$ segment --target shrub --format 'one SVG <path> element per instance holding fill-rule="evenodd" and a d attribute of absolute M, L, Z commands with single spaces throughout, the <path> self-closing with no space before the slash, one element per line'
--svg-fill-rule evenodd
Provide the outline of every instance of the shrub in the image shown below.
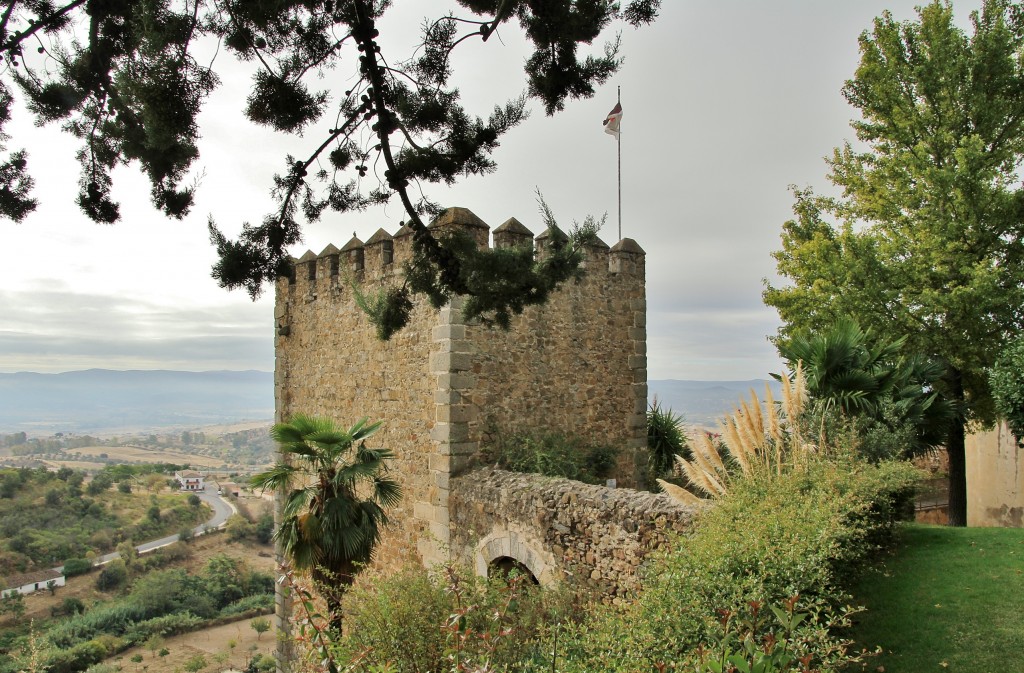
<path fill-rule="evenodd" d="M 86 670 L 91 666 L 100 662 L 108 655 L 107 649 L 101 644 L 95 641 L 90 641 L 66 650 L 57 650 L 50 653 L 45 665 L 48 673 L 75 673 Z"/>
<path fill-rule="evenodd" d="M 61 616 L 82 614 L 86 611 L 85 604 L 79 598 L 73 597 L 66 597 L 59 606 L 55 606 L 51 608 L 51 616 Z"/>
<path fill-rule="evenodd" d="M 196 673 L 208 667 L 208 663 L 205 657 L 201 654 L 197 654 L 187 660 L 183 666 L 184 670 L 190 673 Z"/>
<path fill-rule="evenodd" d="M 647 443 L 648 453 L 647 480 L 649 484 L 653 484 L 656 478 L 665 478 L 674 471 L 675 456 L 679 455 L 685 458 L 690 458 L 690 452 L 684 428 L 683 416 L 661 406 L 656 399 L 650 404 L 647 414 Z"/>
<path fill-rule="evenodd" d="M 97 638 L 104 634 L 119 635 L 146 617 L 145 611 L 137 606 L 122 602 L 114 604 L 94 606 L 90 611 L 61 621 L 47 631 L 47 639 L 55 648 L 68 649 L 90 639 Z"/>
<path fill-rule="evenodd" d="M 102 591 L 112 591 L 121 587 L 127 582 L 128 576 L 127 568 L 123 559 L 114 559 L 105 566 L 98 576 L 96 584 L 97 588 Z"/>
<path fill-rule="evenodd" d="M 255 611 L 260 612 L 265 612 L 271 610 L 274 605 L 274 597 L 273 593 L 263 593 L 244 597 L 233 602 L 221 609 L 219 615 L 223 617 Z"/>
<path fill-rule="evenodd" d="M 812 462 L 802 469 L 763 478 L 734 481 L 728 493 L 698 519 L 693 535 L 681 538 L 651 567 L 638 602 L 624 609 L 602 609 L 594 619 L 572 631 L 567 654 L 573 662 L 568 670 L 635 670 L 638 662 L 645 661 L 651 666 L 668 663 L 689 671 L 700 664 L 699 652 L 713 649 L 721 640 L 723 615 L 741 615 L 752 603 L 777 607 L 798 596 L 795 609 L 809 616 L 790 635 L 788 645 L 796 658 L 810 655 L 816 667 L 827 671 L 855 656 L 833 629 L 845 623 L 851 610 L 843 586 L 864 567 L 874 549 L 891 533 L 899 503 L 918 476 L 906 463 L 885 463 L 873 466 L 848 457 Z M 764 621 L 757 637 L 766 636 L 772 623 Z M 626 668 L 613 668 L 608 662 L 618 662 Z"/>
<path fill-rule="evenodd" d="M 270 673 L 277 668 L 277 661 L 272 657 L 258 652 L 250 661 L 244 673 Z"/>
<path fill-rule="evenodd" d="M 255 530 L 254 525 L 247 521 L 244 517 L 239 514 L 232 514 L 227 521 L 226 530 L 229 540 L 233 542 L 236 542 L 251 538 L 255 536 Z"/>
<path fill-rule="evenodd" d="M 259 517 L 255 524 L 255 532 L 256 540 L 262 544 L 268 544 L 272 541 L 274 530 L 274 519 L 272 513 L 265 513 Z"/>
<path fill-rule="evenodd" d="M 517 472 L 542 474 L 547 476 L 569 478 L 593 484 L 603 484 L 606 477 L 611 474 L 616 464 L 618 451 L 613 446 L 588 446 L 579 438 L 557 434 L 536 435 L 527 433 L 516 433 L 508 436 L 498 435 L 496 440 L 484 448 L 482 455 L 483 460 L 496 463 L 504 469 Z"/>
<path fill-rule="evenodd" d="M 396 672 L 455 670 L 453 662 L 456 657 L 469 670 L 484 670 L 472 667 L 489 663 L 492 670 L 526 670 L 535 659 L 543 659 L 542 650 L 552 647 L 547 632 L 569 618 L 572 612 L 569 593 L 564 590 L 547 589 L 527 584 L 523 575 L 513 580 L 512 587 L 502 578 L 488 580 L 476 577 L 471 571 L 451 566 L 432 573 L 422 568 L 410 568 L 389 578 L 375 578 L 350 590 L 345 597 L 345 634 L 334 643 L 332 652 L 339 664 L 360 661 L 353 671 L 369 671 L 388 661 Z"/>
<path fill-rule="evenodd" d="M 63 570 L 66 577 L 71 577 L 87 573 L 91 571 L 93 567 L 92 563 L 89 559 L 83 558 L 71 558 L 64 561 Z"/>

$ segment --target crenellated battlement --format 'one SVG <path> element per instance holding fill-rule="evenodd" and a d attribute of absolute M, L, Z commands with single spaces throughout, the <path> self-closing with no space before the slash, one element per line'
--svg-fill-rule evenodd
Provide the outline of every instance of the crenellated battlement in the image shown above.
<path fill-rule="evenodd" d="M 293 261 L 293 271 L 281 283 L 287 283 L 289 292 L 308 295 L 313 298 L 331 290 L 337 291 L 350 280 L 360 284 L 384 284 L 399 279 L 405 264 L 412 256 L 413 230 L 404 225 L 393 234 L 379 228 L 365 243 L 354 236 L 340 249 L 330 244 L 317 255 L 311 249 Z M 633 239 L 625 238 L 612 247 L 598 239 L 586 248 L 583 266 L 588 275 L 613 277 L 620 276 L 644 278 L 645 252 Z M 457 230 L 466 232 L 479 248 L 490 248 L 491 230 L 486 223 L 468 209 L 456 207 L 446 210 L 428 226 L 435 235 Z M 558 228 L 553 233 L 546 230 L 537 236 L 514 216 L 493 230 L 493 248 L 533 246 L 535 257 L 543 258 L 550 236 L 566 236 Z"/>

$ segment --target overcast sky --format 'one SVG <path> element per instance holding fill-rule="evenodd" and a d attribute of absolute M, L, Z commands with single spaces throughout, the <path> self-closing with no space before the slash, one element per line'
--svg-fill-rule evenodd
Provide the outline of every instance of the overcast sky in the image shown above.
<path fill-rule="evenodd" d="M 760 303 L 764 280 L 775 274 L 770 252 L 778 248 L 782 223 L 791 217 L 790 185 L 826 190 L 824 155 L 853 135 L 848 123 L 855 114 L 840 95 L 858 60 L 857 36 L 886 8 L 901 20 L 915 17 L 911 0 L 665 0 L 659 21 L 644 29 L 623 28 L 624 68 L 591 100 L 571 102 L 563 113 L 549 119 L 536 104 L 531 118 L 504 138 L 494 175 L 466 179 L 453 189 L 433 189 L 430 196 L 448 206 L 466 206 L 494 228 L 513 215 L 538 234 L 542 229 L 533 192 L 539 188 L 565 228 L 588 214 L 610 215 L 601 236 L 609 245 L 617 242 L 616 144 L 600 125 L 622 89 L 622 230 L 647 250 L 649 379 L 733 380 L 763 378 L 780 367 L 768 338 L 778 327 L 778 316 Z M 253 304 L 245 293 L 220 290 L 209 274 L 215 258 L 206 233 L 207 216 L 234 235 L 244 221 L 258 222 L 272 207 L 268 188 L 286 153 L 302 155 L 321 141 L 314 132 L 303 138 L 277 138 L 241 117 L 249 74 L 231 69 L 202 116 L 201 184 L 194 212 L 182 222 L 164 219 L 148 202 L 149 188 L 133 166 L 115 173 L 115 194 L 122 202 L 123 222 L 109 227 L 90 223 L 73 203 L 77 180 L 76 142 L 53 127 L 36 130 L 23 110 L 17 109 L 9 149 L 28 147 L 40 208 L 20 225 L 0 220 L 4 254 L 0 272 L 0 371 L 56 372 L 97 367 L 116 369 L 273 369 L 272 291 Z M 523 42 L 509 26 L 497 40 L 461 46 L 455 74 L 471 109 L 481 114 L 522 90 Z M 331 214 L 307 232 L 294 254 L 345 243 L 354 231 L 364 241 L 380 226 L 393 233 L 404 215 L 398 207 L 342 218 Z M 401 1 L 381 35 L 410 40 L 422 17 L 451 4 L 440 0 Z M 955 3 L 960 24 L 981 2 Z M 230 62 L 222 52 L 217 65 Z"/>

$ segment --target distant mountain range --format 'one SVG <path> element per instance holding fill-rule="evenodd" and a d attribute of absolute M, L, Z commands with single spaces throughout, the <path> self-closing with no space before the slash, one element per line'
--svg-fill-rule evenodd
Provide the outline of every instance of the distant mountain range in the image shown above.
<path fill-rule="evenodd" d="M 31 434 L 49 434 L 57 432 L 90 433 L 144 431 L 170 427 L 194 427 L 247 420 L 271 420 L 274 412 L 273 373 L 257 371 L 218 371 L 194 372 L 159 370 L 120 371 L 93 369 L 55 374 L 28 373 L 0 374 L 0 433 L 25 431 Z M 663 406 L 682 414 L 688 424 L 715 428 L 718 419 L 736 407 L 741 397 L 748 399 L 751 387 L 763 396 L 765 380 L 727 381 L 650 380 L 648 394 Z M 773 392 L 778 396 L 778 384 L 772 380 Z"/>
<path fill-rule="evenodd" d="M 699 381 L 677 380 L 648 380 L 648 392 L 650 400 L 657 399 L 660 406 L 682 414 L 687 425 L 715 428 L 721 418 L 739 406 L 741 399 L 749 400 L 751 396 L 750 390 L 754 390 L 760 399 L 764 399 L 766 383 L 770 385 L 774 398 L 779 399 L 781 395 L 781 387 L 778 381 L 757 379 L 744 381 Z"/>
<path fill-rule="evenodd" d="M 272 420 L 274 411 L 273 373 L 257 371 L 218 371 L 196 372 L 158 370 L 121 371 L 93 369 L 53 374 L 28 373 L 0 374 L 0 433 L 23 431 L 33 434 L 49 434 L 55 432 L 98 433 L 105 431 L 127 432 L 179 426 L 193 427 L 246 420 Z"/>

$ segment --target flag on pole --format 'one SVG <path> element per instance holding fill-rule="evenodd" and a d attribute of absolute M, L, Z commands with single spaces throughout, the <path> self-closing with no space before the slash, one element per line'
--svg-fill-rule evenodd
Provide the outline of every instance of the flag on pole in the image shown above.
<path fill-rule="evenodd" d="M 622 116 L 622 108 L 620 103 L 617 103 L 613 109 L 608 114 L 603 123 L 605 132 L 616 137 L 619 137 L 619 129 Z"/>

